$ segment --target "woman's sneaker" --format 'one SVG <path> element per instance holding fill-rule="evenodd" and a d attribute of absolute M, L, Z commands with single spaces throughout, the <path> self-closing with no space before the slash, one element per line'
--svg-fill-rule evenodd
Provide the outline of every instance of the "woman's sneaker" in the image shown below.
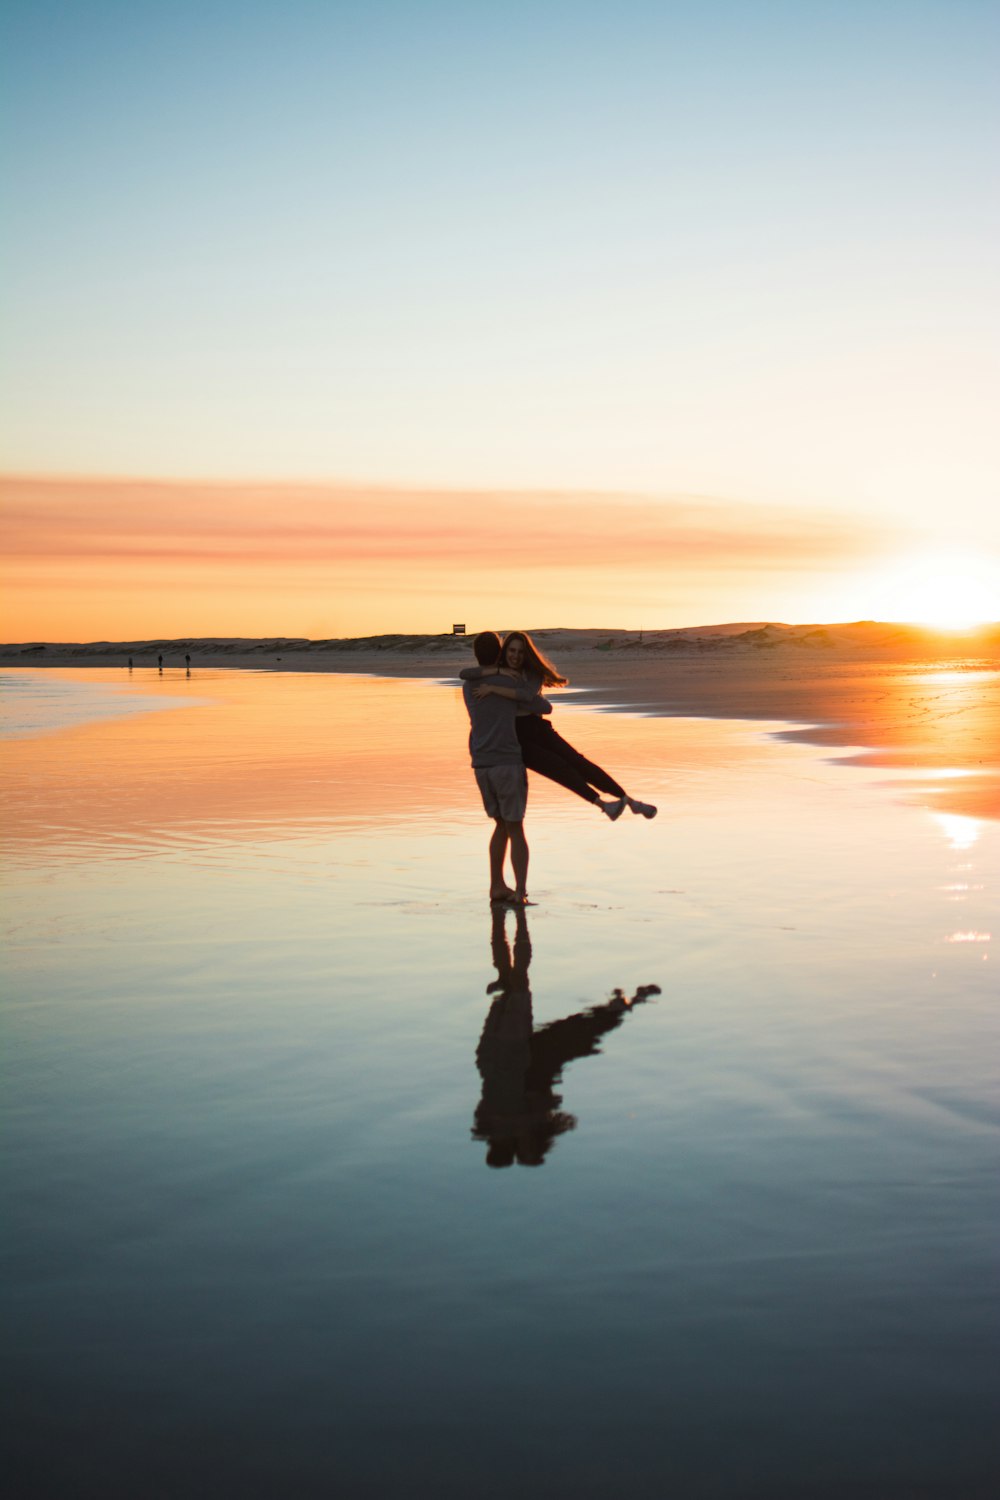
<path fill-rule="evenodd" d="M 633 814 L 644 816 L 648 819 L 654 818 L 657 814 L 658 809 L 653 805 L 644 803 L 632 798 L 627 798 L 626 801 Z"/>
<path fill-rule="evenodd" d="M 629 799 L 623 797 L 615 801 L 610 801 L 606 802 L 598 800 L 597 804 L 605 815 L 612 821 L 617 820 L 622 814 L 628 804 Z"/>

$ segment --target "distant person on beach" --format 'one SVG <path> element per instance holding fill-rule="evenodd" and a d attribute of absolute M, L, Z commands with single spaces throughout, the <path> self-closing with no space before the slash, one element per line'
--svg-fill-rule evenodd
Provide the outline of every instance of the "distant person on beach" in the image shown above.
<path fill-rule="evenodd" d="M 506 672 L 503 681 L 492 681 L 488 691 L 481 683 L 463 683 L 463 696 L 470 719 L 469 747 L 472 765 L 486 813 L 496 824 L 489 845 L 490 901 L 526 904 L 529 851 L 523 825 L 527 799 L 527 778 L 515 725 L 515 711 L 519 707 L 532 714 L 551 713 L 551 706 L 524 680 L 517 680 L 513 673 Z M 483 632 L 474 639 L 474 650 L 479 663 L 496 671 L 501 649 L 499 637 L 493 632 Z M 509 850 L 515 881 L 513 889 L 506 884 L 503 867 Z"/>
<path fill-rule="evenodd" d="M 657 807 L 630 797 L 621 785 L 601 767 L 589 761 L 556 732 L 549 722 L 526 712 L 519 706 L 517 710 L 516 729 L 525 767 L 555 782 L 600 809 L 613 822 L 626 810 L 650 819 L 656 816 Z M 544 687 L 564 686 L 569 682 L 545 656 L 525 632 L 508 633 L 503 645 L 499 665 L 539 694 Z M 467 682 L 489 683 L 490 671 L 482 666 L 463 669 L 459 676 Z M 611 800 L 602 800 L 599 792 L 604 792 Z"/>
<path fill-rule="evenodd" d="M 158 666 L 160 671 L 162 672 L 163 666 L 163 658 L 162 654 L 159 654 L 158 659 Z"/>
<path fill-rule="evenodd" d="M 557 1091 L 565 1065 L 574 1060 L 599 1054 L 601 1038 L 619 1027 L 635 1006 L 660 993 L 658 985 L 641 985 L 630 998 L 616 988 L 608 1001 L 535 1029 L 529 975 L 532 950 L 525 909 L 515 908 L 516 926 L 512 951 L 506 937 L 505 906 L 493 906 L 491 941 L 493 962 L 498 976 L 486 989 L 493 998 L 475 1056 L 482 1083 L 481 1098 L 474 1117 L 472 1137 L 487 1144 L 486 1165 L 495 1168 L 541 1165 L 558 1136 L 576 1128 L 576 1117 L 561 1110 L 562 1098 Z"/>
<path fill-rule="evenodd" d="M 191 660 L 190 653 L 185 653 L 185 661 L 188 672 L 190 671 Z"/>
<path fill-rule="evenodd" d="M 133 669 L 133 660 L 132 656 L 128 656 L 128 670 L 131 672 Z"/>

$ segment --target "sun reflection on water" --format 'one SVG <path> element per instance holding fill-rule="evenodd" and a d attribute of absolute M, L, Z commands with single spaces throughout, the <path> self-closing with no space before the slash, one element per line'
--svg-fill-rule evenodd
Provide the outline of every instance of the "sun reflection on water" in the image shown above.
<path fill-rule="evenodd" d="M 973 847 L 981 836 L 981 820 L 965 815 L 940 812 L 933 812 L 931 816 L 941 829 L 950 848 L 959 852 L 963 852 Z"/>

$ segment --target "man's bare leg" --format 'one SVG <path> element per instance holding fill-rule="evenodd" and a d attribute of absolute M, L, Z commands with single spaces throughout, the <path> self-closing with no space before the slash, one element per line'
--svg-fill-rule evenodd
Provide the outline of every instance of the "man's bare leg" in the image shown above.
<path fill-rule="evenodd" d="M 496 818 L 494 831 L 489 846 L 490 876 L 490 901 L 510 900 L 515 894 L 504 880 L 503 869 L 509 842 L 508 825 Z"/>
<path fill-rule="evenodd" d="M 521 904 L 527 904 L 527 879 L 529 860 L 529 851 L 524 829 L 523 822 L 509 822 L 505 825 L 509 839 L 511 860 L 516 884 L 514 900 Z"/>

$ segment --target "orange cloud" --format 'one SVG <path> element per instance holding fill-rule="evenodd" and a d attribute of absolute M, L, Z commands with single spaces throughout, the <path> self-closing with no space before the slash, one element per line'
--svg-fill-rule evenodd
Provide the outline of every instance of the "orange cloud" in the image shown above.
<path fill-rule="evenodd" d="M 785 508 L 683 498 L 410 490 L 335 484 L 235 484 L 10 475 L 0 480 L 0 514 L 8 611 L 1 630 L 6 640 L 215 633 L 351 634 L 394 629 L 446 629 L 452 611 L 481 599 L 540 623 L 599 625 L 624 622 L 623 609 L 639 587 L 649 596 L 671 590 L 675 600 L 718 580 L 837 570 L 868 560 L 885 545 L 885 535 L 833 516 L 799 515 Z M 712 609 L 690 602 L 697 621 L 713 618 Z"/>
<path fill-rule="evenodd" d="M 614 565 L 648 560 L 649 547 L 677 548 L 684 558 L 710 556 L 713 561 L 780 556 L 804 561 L 834 554 L 854 559 L 873 538 L 835 518 L 804 518 L 786 509 L 687 498 L 666 500 L 581 494 L 409 491 L 348 486 L 175 483 L 148 481 L 0 477 L 0 513 L 7 557 L 107 557 L 223 561 L 263 557 L 302 562 L 324 555 L 340 560 L 419 555 L 477 559 L 488 544 L 499 562 L 518 564 L 597 561 Z"/>

